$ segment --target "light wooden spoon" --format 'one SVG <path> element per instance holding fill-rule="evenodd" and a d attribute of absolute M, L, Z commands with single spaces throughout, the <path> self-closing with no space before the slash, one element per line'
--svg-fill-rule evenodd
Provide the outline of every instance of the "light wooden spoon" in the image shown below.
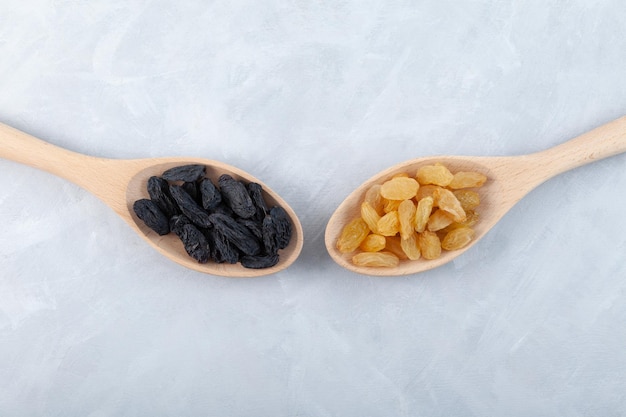
<path fill-rule="evenodd" d="M 73 182 L 96 196 L 109 206 L 152 246 L 163 255 L 185 267 L 209 274 L 230 277 L 256 277 L 270 274 L 283 270 L 292 264 L 300 254 L 303 244 L 303 230 L 298 218 L 292 208 L 276 193 L 263 183 L 251 175 L 237 168 L 218 161 L 197 158 L 177 157 L 124 160 L 108 159 L 84 155 L 64 149 L 43 141 L 9 126 L 0 123 L 0 157 L 40 169 Z M 148 179 L 153 175 L 160 176 L 166 169 L 187 164 L 206 164 L 206 176 L 216 183 L 220 174 L 230 174 L 233 178 L 247 182 L 256 182 L 262 186 L 267 205 L 281 205 L 290 217 L 293 228 L 292 238 L 288 246 L 279 252 L 279 262 L 273 267 L 262 269 L 247 269 L 238 264 L 220 264 L 210 261 L 205 264 L 200 264 L 188 255 L 179 239 L 172 233 L 161 237 L 146 226 L 135 214 L 132 208 L 134 202 L 139 199 L 149 197 L 146 188 Z"/>
<path fill-rule="evenodd" d="M 465 252 L 478 242 L 513 206 L 532 190 L 550 178 L 569 170 L 605 158 L 626 152 L 626 116 L 618 119 L 564 143 L 541 152 L 518 156 L 490 157 L 456 156 L 437 156 L 415 159 L 400 163 L 381 172 L 366 181 L 350 194 L 338 207 L 329 220 L 325 233 L 325 245 L 332 259 L 341 266 L 356 273 L 378 276 L 396 276 L 414 274 L 446 264 Z M 462 249 L 454 251 L 442 251 L 442 256 L 434 260 L 417 259 L 401 261 L 397 268 L 356 266 L 350 261 L 355 252 L 343 255 L 335 246 L 344 226 L 353 219 L 360 216 L 360 205 L 367 190 L 374 184 L 381 184 L 396 174 L 405 172 L 413 176 L 420 166 L 438 162 L 446 165 L 453 173 L 457 171 L 476 171 L 488 176 L 487 182 L 478 190 L 481 196 L 481 202 L 478 208 L 479 220 L 474 228 L 475 236 L 472 242 Z"/>

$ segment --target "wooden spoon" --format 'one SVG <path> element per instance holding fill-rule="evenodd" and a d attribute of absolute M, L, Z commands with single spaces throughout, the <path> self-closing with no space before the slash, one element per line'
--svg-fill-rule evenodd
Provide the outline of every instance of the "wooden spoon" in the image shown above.
<path fill-rule="evenodd" d="M 626 152 L 626 115 L 567 142 L 541 152 L 518 156 L 491 157 L 455 156 L 437 156 L 415 159 L 400 163 L 381 172 L 366 181 L 350 194 L 338 207 L 329 220 L 325 233 L 325 245 L 332 259 L 343 268 L 362 274 L 380 276 L 395 276 L 419 273 L 448 263 L 471 248 L 519 201 L 533 189 L 547 180 L 561 173 L 586 164 L 621 153 Z M 401 261 L 397 267 L 366 267 L 356 266 L 350 261 L 355 252 L 343 255 L 335 246 L 344 226 L 353 219 L 360 216 L 360 205 L 367 190 L 374 184 L 381 184 L 398 173 L 408 173 L 413 176 L 420 166 L 437 163 L 445 164 L 453 173 L 459 171 L 476 171 L 488 176 L 488 181 L 478 190 L 482 200 L 477 210 L 479 214 L 479 222 L 474 226 L 475 236 L 472 242 L 460 250 L 452 251 L 442 251 L 442 256 L 434 260 L 421 259 Z"/>
<path fill-rule="evenodd" d="M 76 153 L 50 144 L 18 130 L 0 123 L 0 157 L 37 168 L 66 179 L 82 187 L 96 196 L 109 206 L 152 246 L 163 255 L 185 267 L 201 272 L 228 277 L 256 277 L 270 274 L 283 270 L 293 263 L 300 253 L 303 245 L 303 230 L 298 218 L 292 208 L 276 193 L 263 183 L 251 175 L 235 167 L 217 161 L 197 158 L 178 157 L 122 160 L 100 158 Z M 139 199 L 148 197 L 146 188 L 148 179 L 153 175 L 160 176 L 166 169 L 187 164 L 206 164 L 206 176 L 215 182 L 221 174 L 230 174 L 233 178 L 247 182 L 256 182 L 262 186 L 267 205 L 281 205 L 290 217 L 293 228 L 292 238 L 288 246 L 279 252 L 280 260 L 274 267 L 262 269 L 247 269 L 238 264 L 220 264 L 210 261 L 205 264 L 200 264 L 188 255 L 179 239 L 172 233 L 161 237 L 146 226 L 135 214 L 132 208 L 134 202 Z"/>

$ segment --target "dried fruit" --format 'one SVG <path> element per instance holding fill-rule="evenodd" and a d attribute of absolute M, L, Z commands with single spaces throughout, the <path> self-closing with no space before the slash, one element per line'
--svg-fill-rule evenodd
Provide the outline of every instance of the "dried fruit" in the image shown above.
<path fill-rule="evenodd" d="M 375 267 L 393 267 L 399 265 L 399 258 L 391 252 L 364 252 L 354 255 L 351 261 L 356 265 L 360 266 Z"/>
<path fill-rule="evenodd" d="M 474 230 L 468 227 L 460 227 L 455 229 L 448 232 L 443 239 L 441 243 L 442 248 L 446 250 L 456 250 L 462 248 L 471 242 L 474 235 Z"/>
<path fill-rule="evenodd" d="M 148 179 L 147 188 L 150 199 L 156 203 L 166 217 L 169 218 L 179 213 L 178 207 L 172 198 L 169 191 L 169 183 L 165 180 L 157 176 L 153 176 Z"/>
<path fill-rule="evenodd" d="M 378 228 L 377 224 L 381 217 L 372 206 L 369 202 L 365 201 L 361 205 L 361 217 L 365 222 L 369 228 L 373 233 L 377 233 Z"/>
<path fill-rule="evenodd" d="M 240 258 L 241 265 L 247 268 L 257 269 L 268 268 L 276 265 L 279 261 L 279 257 L 276 253 L 272 255 L 268 255 L 252 256 L 247 255 Z"/>
<path fill-rule="evenodd" d="M 419 202 L 422 198 L 430 197 L 434 199 L 434 194 L 435 190 L 441 188 L 441 187 L 434 185 L 422 185 L 418 191 L 417 196 L 416 194 L 415 200 Z M 436 207 L 436 201 L 434 201 L 434 203 L 433 207 Z"/>
<path fill-rule="evenodd" d="M 226 215 L 234 218 L 238 218 L 238 217 L 227 204 L 223 201 L 219 205 L 209 212 L 210 213 L 218 213 Z"/>
<path fill-rule="evenodd" d="M 447 186 L 453 179 L 453 174 L 444 165 L 438 164 L 433 165 L 428 165 L 420 167 L 417 172 L 416 177 L 418 181 L 421 185 L 425 185 L 430 184 L 441 186 Z"/>
<path fill-rule="evenodd" d="M 376 211 L 379 215 L 383 215 L 385 213 L 384 208 L 385 203 L 383 198 L 380 193 L 381 185 L 379 184 L 375 184 L 368 189 L 366 193 L 363 201 L 369 203 Z"/>
<path fill-rule="evenodd" d="M 179 185 L 171 184 L 170 187 L 170 193 L 180 209 L 182 213 L 188 217 L 190 221 L 200 227 L 206 228 L 211 227 L 211 222 L 209 218 L 209 214 L 200 207 L 194 199 Z"/>
<path fill-rule="evenodd" d="M 283 249 L 287 247 L 291 238 L 293 231 L 290 219 L 286 212 L 282 207 L 278 206 L 273 206 L 270 210 L 269 215 L 273 217 L 276 228 L 277 233 L 277 237 L 278 249 Z"/>
<path fill-rule="evenodd" d="M 220 192 L 212 181 L 208 178 L 205 178 L 200 181 L 199 185 L 199 189 L 203 208 L 207 210 L 212 210 L 219 206 L 222 201 L 222 196 Z"/>
<path fill-rule="evenodd" d="M 139 218 L 150 228 L 160 235 L 165 235 L 169 233 L 169 221 L 165 214 L 161 210 L 156 203 L 149 199 L 141 199 L 134 202 L 133 209 L 138 218 Z"/>
<path fill-rule="evenodd" d="M 443 210 L 449 213 L 454 221 L 461 222 L 465 220 L 466 215 L 459 201 L 453 193 L 449 190 L 442 188 L 440 188 L 434 191 L 434 197 L 440 210 Z"/>
<path fill-rule="evenodd" d="M 407 239 L 414 234 L 415 225 L 415 221 L 416 207 L 412 200 L 405 200 L 398 206 L 398 213 L 400 234 L 402 239 Z"/>
<path fill-rule="evenodd" d="M 479 194 L 475 191 L 469 190 L 456 190 L 452 192 L 460 203 L 464 211 L 472 210 L 477 207 L 480 203 L 480 198 Z"/>
<path fill-rule="evenodd" d="M 400 261 L 424 259 L 429 260 L 439 258 L 443 250 L 454 250 L 462 248 L 470 242 L 475 233 L 472 227 L 477 223 L 479 216 L 475 209 L 480 205 L 480 196 L 477 191 L 468 189 L 482 186 L 487 180 L 486 176 L 477 172 L 461 171 L 453 174 L 444 164 L 437 163 L 420 167 L 413 178 L 406 172 L 398 173 L 384 183 L 372 185 L 365 193 L 360 209 L 361 218 L 353 219 L 344 229 L 336 244 L 342 253 L 349 253 L 358 249 L 362 252 L 352 255 L 353 264 L 365 266 L 396 266 Z"/>
<path fill-rule="evenodd" d="M 237 218 L 236 221 L 243 226 L 249 229 L 252 233 L 259 241 L 263 241 L 262 223 L 252 219 L 245 219 Z"/>
<path fill-rule="evenodd" d="M 425 229 L 428 221 L 431 214 L 434 203 L 434 199 L 431 195 L 423 198 L 418 202 L 416 210 L 415 221 L 415 230 L 418 232 L 423 232 Z"/>
<path fill-rule="evenodd" d="M 169 223 L 170 227 L 170 231 L 180 237 L 181 232 L 182 234 L 182 229 L 184 225 L 188 224 L 192 224 L 190 220 L 183 214 L 179 214 L 181 215 L 175 215 L 170 218 Z"/>
<path fill-rule="evenodd" d="M 376 234 L 369 234 L 360 245 L 359 248 L 364 251 L 369 252 L 376 252 L 384 249 L 386 245 L 386 239 L 384 236 Z"/>
<path fill-rule="evenodd" d="M 180 166 L 171 168 L 162 173 L 162 178 L 168 181 L 172 181 L 193 182 L 197 181 L 202 178 L 205 174 L 205 165 L 191 164 L 190 165 Z"/>
<path fill-rule="evenodd" d="M 396 176 L 382 184 L 380 191 L 381 196 L 389 200 L 404 200 L 413 198 L 416 194 L 419 188 L 419 184 L 415 179 L 401 176 Z"/>
<path fill-rule="evenodd" d="M 253 234 L 245 227 L 236 222 L 233 218 L 219 213 L 214 213 L 209 216 L 214 228 L 226 237 L 230 243 L 231 243 L 246 255 L 258 255 L 261 251 L 261 245 Z"/>
<path fill-rule="evenodd" d="M 438 231 L 448 226 L 454 222 L 453 218 L 445 210 L 438 209 L 431 215 L 428 221 L 427 225 L 427 229 L 432 232 Z"/>
<path fill-rule="evenodd" d="M 147 180 L 147 189 L 150 199 L 140 199 L 133 204 L 133 208 L 139 218 L 160 235 L 166 235 L 171 231 L 180 239 L 189 255 L 202 264 L 211 260 L 218 263 L 235 263 L 241 260 L 242 266 L 249 268 L 263 268 L 274 266 L 278 261 L 278 251 L 287 247 L 292 237 L 292 226 L 289 216 L 281 206 L 275 206 L 268 210 L 261 185 L 256 183 L 245 183 L 236 180 L 229 175 L 221 175 L 218 188 L 209 178 L 204 178 L 206 168 L 202 165 L 187 165 L 172 168 L 163 173 L 162 177 L 153 176 Z"/>
<path fill-rule="evenodd" d="M 227 174 L 224 174 L 219 177 L 218 182 L 222 195 L 224 200 L 237 216 L 244 218 L 250 218 L 256 214 L 256 209 L 248 192 L 244 184 L 240 181 L 235 180 L 233 177 Z"/>
<path fill-rule="evenodd" d="M 402 239 L 398 236 L 391 236 L 386 238 L 386 244 L 385 249 L 390 252 L 397 256 L 400 260 L 404 260 L 408 259 L 408 258 L 402 247 Z"/>
<path fill-rule="evenodd" d="M 338 250 L 343 253 L 348 253 L 353 251 L 358 248 L 362 241 L 366 238 L 370 231 L 367 225 L 361 217 L 354 219 L 344 227 L 336 245 Z"/>
<path fill-rule="evenodd" d="M 403 200 L 391 200 L 383 199 L 383 204 L 384 204 L 383 208 L 383 212 L 386 213 L 393 212 L 391 211 L 396 211 Z"/>
<path fill-rule="evenodd" d="M 202 232 L 192 224 L 184 224 L 177 234 L 182 242 L 187 253 L 194 259 L 201 263 L 207 263 L 210 257 L 210 249 L 208 241 Z"/>
<path fill-rule="evenodd" d="M 426 230 L 418 235 L 418 243 L 422 256 L 426 259 L 432 260 L 438 258 L 441 254 L 441 249 L 442 251 L 440 240 L 436 233 Z"/>
<path fill-rule="evenodd" d="M 200 195 L 196 182 L 183 182 L 182 187 L 193 199 L 197 204 L 201 206 L 202 205 L 202 201 Z"/>
<path fill-rule="evenodd" d="M 218 263 L 225 263 L 234 264 L 238 262 L 240 257 L 240 253 L 224 234 L 214 228 L 206 230 L 205 234 L 207 234 L 211 249 L 211 258 Z"/>
<path fill-rule="evenodd" d="M 378 234 L 385 236 L 393 236 L 399 232 L 400 223 L 397 211 L 393 211 L 388 213 L 381 217 L 377 224 L 377 230 Z"/>
<path fill-rule="evenodd" d="M 465 221 L 461 222 L 454 222 L 442 230 L 442 232 L 447 232 L 460 227 L 473 227 L 477 223 L 479 218 L 479 214 L 471 209 L 466 212 L 466 217 Z"/>
<path fill-rule="evenodd" d="M 261 184 L 256 183 L 252 182 L 247 184 L 247 189 L 256 211 L 254 216 L 257 220 L 262 221 L 268 211 L 268 208 L 265 201 L 263 197 L 262 188 Z"/>
<path fill-rule="evenodd" d="M 278 248 L 277 235 L 276 226 L 272 217 L 268 215 L 264 219 L 262 223 L 262 240 L 264 248 L 264 253 L 272 255 L 277 254 Z"/>
<path fill-rule="evenodd" d="M 479 213 L 473 210 L 468 210 L 466 213 L 466 217 L 465 221 L 461 223 L 463 225 L 469 227 L 476 225 L 479 219 Z"/>
<path fill-rule="evenodd" d="M 487 178 L 486 176 L 482 174 L 477 172 L 472 172 L 460 171 L 455 173 L 453 179 L 448 185 L 449 188 L 454 189 L 480 187 L 486 182 Z"/>
<path fill-rule="evenodd" d="M 417 233 L 413 231 L 410 236 L 405 239 L 401 239 L 401 247 L 403 251 L 406 255 L 408 259 L 413 260 L 418 260 L 421 256 L 421 252 L 420 248 L 418 244 L 418 237 Z"/>

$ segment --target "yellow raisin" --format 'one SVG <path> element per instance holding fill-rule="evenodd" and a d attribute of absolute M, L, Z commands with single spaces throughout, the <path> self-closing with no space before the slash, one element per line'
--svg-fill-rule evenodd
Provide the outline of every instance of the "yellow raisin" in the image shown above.
<path fill-rule="evenodd" d="M 411 260 L 418 260 L 421 256 L 421 252 L 418 243 L 418 237 L 417 233 L 413 231 L 409 237 L 400 241 L 401 247 L 407 258 Z"/>
<path fill-rule="evenodd" d="M 453 193 L 460 203 L 462 207 L 466 212 L 475 208 L 480 204 L 480 198 L 479 194 L 475 191 L 469 190 L 454 190 Z"/>
<path fill-rule="evenodd" d="M 379 267 L 396 267 L 399 263 L 399 258 L 391 252 L 382 251 L 384 252 L 365 252 L 354 255 L 352 259 L 353 263 L 358 266 Z"/>
<path fill-rule="evenodd" d="M 377 224 L 381 217 L 368 201 L 364 201 L 361 205 L 361 217 L 365 222 L 369 228 L 373 233 L 377 233 Z"/>
<path fill-rule="evenodd" d="M 416 194 L 419 188 L 419 183 L 413 178 L 397 176 L 389 180 L 382 184 L 380 192 L 383 197 L 389 200 L 404 200 L 413 198 Z"/>
<path fill-rule="evenodd" d="M 348 253 L 353 251 L 358 248 L 362 241 L 366 238 L 370 231 L 364 220 L 359 217 L 348 223 L 343 229 L 340 237 L 337 242 L 337 249 L 343 253 Z"/>
<path fill-rule="evenodd" d="M 418 243 L 421 253 L 422 257 L 426 259 L 434 259 L 438 258 L 441 254 L 441 245 L 440 240 L 436 233 L 426 230 L 418 235 Z"/>
<path fill-rule="evenodd" d="M 480 187 L 486 182 L 487 178 L 486 176 L 482 174 L 477 172 L 472 172 L 460 171 L 455 173 L 452 180 L 448 185 L 449 188 L 454 189 Z"/>
<path fill-rule="evenodd" d="M 416 207 L 412 200 L 405 200 L 400 203 L 398 209 L 399 224 L 400 230 L 400 234 L 402 239 L 406 239 L 414 233 L 415 225 L 415 221 Z"/>
<path fill-rule="evenodd" d="M 434 200 L 432 196 L 428 196 L 419 200 L 416 210 L 415 221 L 415 230 L 418 232 L 422 232 L 424 231 L 432 211 Z"/>
<path fill-rule="evenodd" d="M 421 200 L 426 197 L 432 197 L 434 200 L 434 191 L 439 188 L 441 188 L 441 187 L 434 185 L 421 185 L 419 189 L 417 194 L 416 195 L 415 200 L 419 202 Z"/>
<path fill-rule="evenodd" d="M 466 213 L 466 218 L 464 222 L 461 223 L 464 225 L 470 227 L 474 226 L 478 221 L 479 219 L 479 213 L 473 210 L 468 210 Z"/>
<path fill-rule="evenodd" d="M 446 250 L 456 250 L 461 248 L 467 245 L 472 239 L 474 235 L 474 230 L 468 227 L 459 227 L 447 233 L 443 239 L 441 243 L 442 248 Z"/>
<path fill-rule="evenodd" d="M 378 233 L 384 236 L 392 236 L 396 235 L 399 231 L 399 225 L 400 227 L 399 219 L 397 211 L 393 211 L 388 213 L 381 217 L 377 224 Z"/>
<path fill-rule="evenodd" d="M 363 241 L 360 245 L 359 248 L 364 251 L 369 252 L 376 252 L 384 249 L 386 245 L 386 240 L 384 236 L 376 234 L 369 234 Z"/>
<path fill-rule="evenodd" d="M 383 199 L 384 203 L 384 207 L 383 209 L 384 213 L 388 213 L 393 211 L 397 211 L 398 208 L 400 204 L 403 200 L 391 200 Z"/>
<path fill-rule="evenodd" d="M 445 210 L 439 209 L 434 212 L 430 217 L 427 224 L 427 229 L 432 232 L 434 232 L 443 229 L 453 223 L 454 221 L 450 215 Z"/>
<path fill-rule="evenodd" d="M 402 239 L 398 236 L 390 236 L 386 238 L 386 244 L 385 249 L 390 252 L 396 255 L 399 259 L 404 260 L 408 258 L 404 251 L 402 247 Z"/>
<path fill-rule="evenodd" d="M 368 189 L 364 197 L 364 201 L 369 203 L 376 211 L 380 215 L 384 214 L 384 199 L 380 194 L 381 184 L 375 184 Z"/>
<path fill-rule="evenodd" d="M 438 164 L 433 165 L 428 165 L 420 167 L 417 172 L 416 177 L 420 185 L 424 185 L 431 184 L 441 186 L 447 186 L 452 180 L 454 176 L 444 165 Z"/>
<path fill-rule="evenodd" d="M 462 207 L 461 204 L 454 194 L 449 190 L 443 188 L 439 188 L 434 191 L 434 197 L 440 210 L 443 210 L 449 213 L 452 217 L 453 221 L 460 222 L 464 221 L 466 216 L 465 212 Z"/>
<path fill-rule="evenodd" d="M 466 213 L 466 217 L 465 221 L 461 222 L 454 222 L 442 230 L 444 232 L 448 232 L 455 229 L 463 227 L 471 227 L 475 225 L 478 221 L 479 215 L 476 211 L 472 210 L 468 210 Z"/>

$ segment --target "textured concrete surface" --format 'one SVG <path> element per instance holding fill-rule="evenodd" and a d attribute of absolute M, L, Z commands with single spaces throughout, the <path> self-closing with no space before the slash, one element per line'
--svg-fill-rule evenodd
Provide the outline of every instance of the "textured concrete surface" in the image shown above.
<path fill-rule="evenodd" d="M 340 201 L 361 182 L 389 165 L 419 156 L 439 154 L 514 155 L 546 149 L 626 113 L 626 5 L 620 0 L 464 1 L 328 1 L 244 0 L 132 1 L 4 0 L 0 7 L 0 120 L 59 146 L 92 155 L 117 158 L 189 155 L 221 160 L 254 174 L 282 195 L 299 214 L 306 234 L 303 254 L 286 272 L 258 279 L 237 280 L 198 274 L 162 258 L 99 200 L 71 183 L 17 163 L 1 160 L 0 219 L 0 416 L 19 416 L 617 416 L 626 414 L 626 154 L 570 171 L 540 186 L 519 203 L 477 246 L 451 264 L 423 274 L 398 278 L 373 278 L 346 272 L 331 261 L 323 246 L 324 225 Z"/>

